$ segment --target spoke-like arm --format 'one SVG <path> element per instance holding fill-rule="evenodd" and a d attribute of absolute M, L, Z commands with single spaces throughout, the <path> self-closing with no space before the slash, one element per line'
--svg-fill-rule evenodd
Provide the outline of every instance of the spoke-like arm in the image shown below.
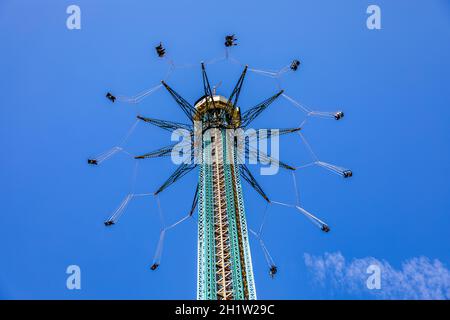
<path fill-rule="evenodd" d="M 190 120 L 191 122 L 193 121 L 193 117 L 195 113 L 195 108 L 170 87 L 163 81 L 162 80 L 162 84 L 171 95 L 186 115 Z"/>
<path fill-rule="evenodd" d="M 279 129 L 275 131 L 274 129 L 265 129 L 267 130 L 267 134 L 265 138 L 265 139 L 269 139 L 272 136 L 279 136 L 287 134 L 296 132 L 301 130 L 303 128 L 299 127 L 297 128 L 291 128 Z M 261 132 L 262 129 L 258 129 L 247 136 L 251 139 L 257 138 L 262 139 L 262 137 L 257 135 L 259 134 L 257 133 Z"/>
<path fill-rule="evenodd" d="M 133 158 L 138 159 L 154 158 L 159 157 L 170 156 L 173 148 L 177 145 L 175 144 L 174 144 L 160 148 L 156 150 L 142 155 L 136 156 Z"/>
<path fill-rule="evenodd" d="M 245 66 L 245 67 L 237 83 L 228 99 L 227 103 L 227 107 L 230 108 L 237 107 L 237 105 L 240 93 L 243 83 L 247 70 L 248 66 Z"/>
<path fill-rule="evenodd" d="M 183 129 L 191 131 L 192 130 L 192 126 L 187 124 L 180 123 L 171 121 L 149 118 L 138 115 L 137 118 L 143 121 L 151 124 L 171 132 L 177 129 Z"/>
<path fill-rule="evenodd" d="M 274 101 L 283 93 L 283 90 L 282 90 L 271 97 L 267 99 L 253 107 L 242 114 L 242 122 L 241 127 L 245 127 L 249 124 L 257 117 Z"/>
<path fill-rule="evenodd" d="M 198 194 L 199 184 L 197 184 L 195 191 L 193 202 L 191 208 L 189 215 L 190 216 L 192 216 L 194 212 L 196 207 L 197 207 L 198 199 Z"/>
<path fill-rule="evenodd" d="M 202 73 L 203 84 L 204 90 L 204 94 L 206 99 L 206 103 L 209 104 L 209 102 L 211 102 L 215 109 L 215 103 L 213 98 L 213 94 L 210 85 L 207 75 L 204 63 L 203 62 L 201 63 Z M 209 101 L 208 99 L 209 96 Z"/>
<path fill-rule="evenodd" d="M 271 202 L 259 184 L 251 173 L 247 166 L 244 164 L 240 165 L 239 167 L 242 178 L 247 181 L 253 189 L 259 193 L 267 202 Z"/>
<path fill-rule="evenodd" d="M 295 168 L 279 160 L 268 155 L 260 150 L 255 150 L 257 149 L 252 148 L 247 144 L 246 143 L 245 149 L 249 156 L 256 157 L 254 158 L 259 157 L 259 162 L 266 164 L 278 163 L 279 166 L 285 169 L 290 170 L 296 170 Z"/>
<path fill-rule="evenodd" d="M 268 130 L 268 137 L 273 136 L 280 136 L 286 134 L 293 133 L 301 130 L 303 128 L 299 127 L 296 127 L 298 128 L 291 128 L 279 129 L 278 131 Z"/>
<path fill-rule="evenodd" d="M 182 163 L 175 171 L 160 187 L 155 193 L 155 195 L 159 194 L 161 192 L 171 185 L 177 181 L 196 167 L 196 164 L 190 164 Z"/>

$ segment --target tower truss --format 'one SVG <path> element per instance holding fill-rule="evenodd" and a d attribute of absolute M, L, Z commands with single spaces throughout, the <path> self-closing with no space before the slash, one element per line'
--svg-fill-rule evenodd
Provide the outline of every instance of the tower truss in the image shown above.
<path fill-rule="evenodd" d="M 245 212 L 244 203 L 234 140 L 234 136 L 227 130 L 221 127 L 206 131 L 203 135 L 202 162 L 200 166 L 199 181 L 198 232 L 198 265 L 197 298 L 201 300 L 211 299 L 228 300 L 256 299 L 256 294 Z"/>

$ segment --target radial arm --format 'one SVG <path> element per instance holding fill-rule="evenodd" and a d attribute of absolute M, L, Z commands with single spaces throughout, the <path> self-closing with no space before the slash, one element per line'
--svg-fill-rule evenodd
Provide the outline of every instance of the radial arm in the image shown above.
<path fill-rule="evenodd" d="M 151 158 L 162 157 L 171 155 L 172 150 L 175 146 L 177 144 L 174 144 L 160 148 L 156 150 L 142 155 L 136 156 L 133 158 L 138 159 L 142 159 Z"/>
<path fill-rule="evenodd" d="M 174 130 L 179 129 L 183 129 L 191 131 L 193 126 L 185 124 L 171 121 L 149 118 L 138 115 L 137 118 L 143 121 L 151 124 L 161 128 L 172 132 Z"/>
<path fill-rule="evenodd" d="M 245 67 L 241 75 L 232 92 L 228 99 L 227 104 L 227 108 L 232 108 L 237 106 L 238 101 L 240 93 L 243 83 L 247 70 L 248 66 L 245 66 Z"/>
<path fill-rule="evenodd" d="M 247 166 L 245 164 L 241 164 L 239 168 L 240 168 L 240 172 L 243 179 L 247 181 L 253 189 L 259 193 L 267 202 L 271 202 L 267 196 L 264 192 L 259 184 L 251 173 Z"/>
<path fill-rule="evenodd" d="M 193 117 L 195 113 L 195 108 L 175 91 L 163 81 L 162 80 L 162 84 L 171 95 L 186 115 L 190 120 L 191 122 L 193 121 Z"/>
<path fill-rule="evenodd" d="M 155 193 L 156 196 L 158 194 L 174 183 L 180 179 L 196 167 L 196 164 L 190 164 L 182 163 L 174 172 L 160 187 Z"/>
<path fill-rule="evenodd" d="M 257 117 L 274 101 L 283 93 L 283 90 L 282 90 L 271 97 L 267 99 L 253 107 L 242 114 L 242 127 L 246 127 L 249 124 Z"/>
<path fill-rule="evenodd" d="M 192 216 L 194 212 L 198 202 L 198 194 L 199 184 L 197 184 L 195 191 L 194 197 L 191 208 L 189 215 L 190 216 Z"/>
<path fill-rule="evenodd" d="M 207 104 L 211 102 L 215 108 L 215 103 L 213 97 L 213 95 L 208 78 L 205 67 L 204 63 L 203 62 L 201 63 L 202 73 L 203 84 L 204 90 L 204 94 L 206 98 L 206 102 Z M 208 98 L 209 96 L 209 100 Z"/>
<path fill-rule="evenodd" d="M 276 163 L 281 167 L 288 170 L 296 170 L 295 168 L 279 160 L 268 155 L 260 150 L 255 150 L 257 149 L 252 148 L 247 144 L 246 143 L 245 149 L 249 154 L 250 155 L 254 157 L 258 157 L 260 162 L 267 164 Z"/>
<path fill-rule="evenodd" d="M 297 128 L 293 128 L 277 129 L 276 131 L 273 129 L 265 129 L 267 130 L 267 134 L 265 138 L 265 139 L 269 139 L 272 136 L 279 136 L 283 135 L 300 131 L 303 128 L 299 127 Z M 258 129 L 254 132 L 253 132 L 247 136 L 251 139 L 256 138 L 263 139 L 260 137 L 258 137 L 258 133 L 260 133 L 262 129 Z"/>

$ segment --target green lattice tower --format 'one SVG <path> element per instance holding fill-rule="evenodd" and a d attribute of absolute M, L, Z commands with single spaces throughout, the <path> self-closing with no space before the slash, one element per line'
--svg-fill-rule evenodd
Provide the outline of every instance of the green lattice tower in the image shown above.
<path fill-rule="evenodd" d="M 226 117 L 225 106 L 226 98 L 219 96 L 214 96 L 215 108 L 223 107 L 222 109 L 203 111 L 201 119 L 203 128 L 211 126 L 211 119 L 214 118 L 215 128 L 207 130 L 202 133 L 202 141 L 201 160 L 199 177 L 198 230 L 198 275 L 197 298 L 201 300 L 233 300 L 256 299 L 256 294 L 248 236 L 243 197 L 233 133 L 222 126 Z M 196 104 L 197 110 L 201 110 L 207 104 L 205 98 Z M 210 103 L 206 108 L 212 108 Z"/>

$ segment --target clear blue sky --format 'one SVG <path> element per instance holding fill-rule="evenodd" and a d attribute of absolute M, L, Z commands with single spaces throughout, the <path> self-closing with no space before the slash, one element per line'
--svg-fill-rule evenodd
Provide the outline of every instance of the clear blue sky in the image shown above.
<path fill-rule="evenodd" d="M 109 103 L 103 95 L 108 91 L 129 96 L 159 83 L 168 66 L 156 58 L 153 47 L 161 40 L 176 63 L 195 63 L 222 55 L 224 34 L 236 33 L 240 44 L 231 50 L 234 57 L 256 68 L 279 69 L 296 57 L 302 61 L 301 69 L 282 81 L 287 94 L 318 110 L 344 109 L 346 115 L 342 121 L 312 119 L 303 130 L 321 160 L 352 168 L 355 177 L 346 180 L 319 168 L 309 168 L 297 173 L 303 206 L 328 222 L 333 230 L 325 235 L 294 211 L 274 206 L 270 209 L 264 239 L 280 269 L 277 279 L 271 280 L 259 245 L 252 237 L 251 244 L 258 297 L 262 299 L 351 298 L 351 294 L 332 294 L 329 287 L 314 286 L 302 255 L 341 251 L 348 259 L 371 256 L 389 261 L 395 268 L 411 257 L 426 256 L 450 265 L 449 216 L 450 144 L 450 92 L 448 88 L 450 69 L 450 5 L 445 0 L 425 1 L 175 1 L 21 1 L 3 0 L 0 4 L 0 87 L 1 91 L 0 126 L 0 191 L 2 202 L 0 218 L 0 298 L 117 299 L 196 299 L 196 223 L 191 220 L 168 232 L 160 270 L 152 273 L 149 269 L 161 226 L 154 198 L 136 199 L 116 226 L 106 229 L 102 223 L 129 191 L 134 161 L 121 154 L 97 167 L 88 167 L 86 158 L 115 146 L 135 120 L 136 112 L 151 117 L 184 121 L 183 114 L 165 91 L 159 91 L 136 106 Z M 193 172 L 160 196 L 167 223 L 183 218 L 190 207 L 198 172 Z M 145 160 L 140 164 L 136 192 L 153 192 L 175 169 L 169 158 Z M 288 127 L 298 125 L 305 116 L 286 101 L 279 100 L 255 122 L 255 127 Z M 126 149 L 134 154 L 149 151 L 170 143 L 170 134 L 156 128 L 140 124 Z M 168 82 L 191 103 L 202 94 L 200 67 L 176 71 Z M 250 73 L 242 90 L 241 107 L 246 108 L 273 94 L 278 89 L 272 80 Z M 270 177 L 257 177 L 271 199 L 292 203 L 296 202 L 289 173 Z M 223 82 L 220 93 L 229 93 L 241 70 L 230 63 L 207 67 L 211 83 Z M 311 161 L 298 136 L 282 137 L 282 159 L 296 166 Z M 254 191 L 244 184 L 248 223 L 256 229 L 262 218 L 264 203 Z M 82 290 L 67 291 L 65 268 L 74 263 L 82 269 Z M 366 28 L 367 5 L 378 4 L 382 10 L 382 30 L 372 32 Z M 66 7 L 72 3 L 82 7 L 82 30 L 66 29 Z"/>

